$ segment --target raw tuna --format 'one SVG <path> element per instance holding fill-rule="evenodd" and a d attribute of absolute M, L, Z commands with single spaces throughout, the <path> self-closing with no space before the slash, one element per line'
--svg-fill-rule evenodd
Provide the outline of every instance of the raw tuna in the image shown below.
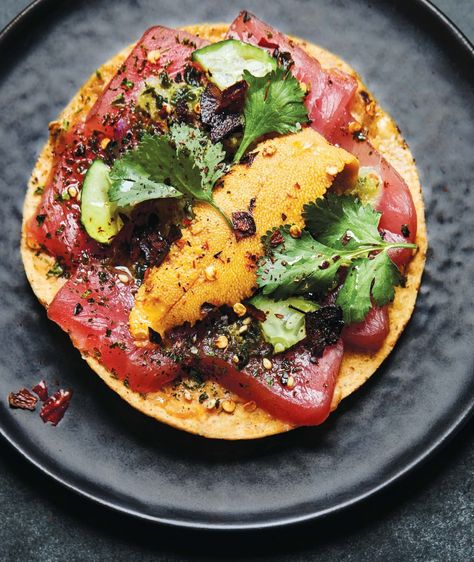
<path fill-rule="evenodd" d="M 225 387 L 248 400 L 252 400 L 277 418 L 299 425 L 319 425 L 328 417 L 335 386 L 343 354 L 343 344 L 341 340 L 337 344 L 327 347 L 317 362 L 311 360 L 311 351 L 304 345 L 297 346 L 285 353 L 272 357 L 272 373 L 267 372 L 262 365 L 261 360 L 251 359 L 246 367 L 241 370 L 234 368 L 231 363 L 219 358 L 203 355 L 199 357 L 200 368 L 205 372 L 213 372 Z M 294 379 L 294 386 L 288 386 L 288 371 Z M 281 375 L 286 375 L 284 385 L 281 381 Z"/>
<path fill-rule="evenodd" d="M 141 347 L 137 347 L 128 329 L 128 319 L 130 310 L 133 305 L 132 283 L 122 283 L 116 272 L 108 270 L 97 264 L 90 264 L 87 268 L 80 267 L 56 295 L 48 310 L 48 316 L 64 330 L 68 332 L 75 346 L 84 354 L 95 358 L 133 391 L 144 393 L 159 390 L 163 384 L 175 378 L 180 373 L 180 366 L 160 352 L 159 348 L 151 344 Z"/>
<path fill-rule="evenodd" d="M 148 123 L 134 111 L 134 102 L 148 76 L 158 74 L 164 67 L 171 77 L 183 72 L 194 48 L 206 45 L 205 41 L 188 33 L 159 26 L 152 28 L 145 33 L 118 72 L 105 89 L 87 116 L 85 124 L 80 123 L 66 133 L 59 134 L 55 149 L 55 164 L 48 180 L 37 212 L 27 224 L 28 236 L 40 246 L 59 259 L 67 266 L 75 265 L 83 253 L 98 255 L 104 252 L 102 246 L 88 237 L 80 222 L 80 206 L 77 196 L 81 189 L 85 173 L 94 159 L 98 157 L 107 161 L 113 156 L 113 151 L 132 146 L 136 141 L 137 135 Z M 106 145 L 111 139 L 115 142 Z"/>
<path fill-rule="evenodd" d="M 317 425 L 323 422 L 329 414 L 333 393 L 343 354 L 343 345 L 340 335 L 343 324 L 341 310 L 330 304 L 307 316 L 306 327 L 307 337 L 295 346 L 279 354 L 272 355 L 272 347 L 263 339 L 258 323 L 255 319 L 249 324 L 245 324 L 229 309 L 216 309 L 191 330 L 185 326 L 170 332 L 171 343 L 170 350 L 179 355 L 184 363 L 205 373 L 214 375 L 222 385 L 247 400 L 252 400 L 276 417 L 298 425 Z M 226 339 L 225 346 L 217 345 L 218 339 Z"/>
<path fill-rule="evenodd" d="M 305 102 L 313 127 L 324 136 L 328 135 L 335 127 L 351 101 L 357 88 L 357 81 L 351 76 L 337 70 L 325 71 L 317 60 L 309 55 L 285 35 L 277 31 L 267 24 L 247 12 L 241 12 L 237 18 L 232 22 L 227 36 L 233 38 L 265 48 L 272 52 L 276 50 L 281 54 L 289 53 L 293 62 L 290 68 L 295 77 L 308 88 L 308 94 Z"/>

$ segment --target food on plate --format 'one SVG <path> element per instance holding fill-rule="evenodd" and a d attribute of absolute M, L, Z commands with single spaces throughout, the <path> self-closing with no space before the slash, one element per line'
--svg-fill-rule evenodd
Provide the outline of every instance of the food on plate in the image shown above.
<path fill-rule="evenodd" d="M 39 399 L 41 402 L 41 407 L 39 415 L 43 422 L 56 426 L 62 419 L 69 406 L 73 394 L 71 390 L 58 389 L 57 391 L 50 395 L 45 381 L 41 380 L 30 390 L 27 388 L 23 388 L 16 392 L 9 393 L 8 400 L 10 408 L 15 409 L 34 411 Z"/>
<path fill-rule="evenodd" d="M 52 320 L 62 327 L 93 370 L 119 395 L 140 411 L 174 427 L 212 438 L 251 439 L 323 422 L 341 401 L 366 381 L 390 352 L 412 313 L 424 265 L 427 244 L 421 191 L 414 161 L 400 132 L 347 63 L 320 47 L 282 34 L 248 12 L 241 12 L 231 25 L 203 24 L 176 30 L 159 26 L 148 29 L 140 40 L 99 68 L 50 127 L 50 138 L 33 171 L 24 207 L 22 257 L 30 284 Z"/>

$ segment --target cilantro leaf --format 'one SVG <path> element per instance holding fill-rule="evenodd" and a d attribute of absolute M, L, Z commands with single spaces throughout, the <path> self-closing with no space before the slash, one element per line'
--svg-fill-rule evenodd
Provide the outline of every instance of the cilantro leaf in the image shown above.
<path fill-rule="evenodd" d="M 178 153 L 185 156 L 188 152 L 193 157 L 195 165 L 200 170 L 203 189 L 210 192 L 217 181 L 228 169 L 224 161 L 226 155 L 221 143 L 212 143 L 208 137 L 202 132 L 185 124 L 174 124 L 170 130 L 172 139 L 175 144 Z"/>
<path fill-rule="evenodd" d="M 392 301 L 394 297 L 394 286 L 402 284 L 402 277 L 397 267 L 391 260 L 386 252 L 381 252 L 372 259 L 365 258 L 354 261 L 349 270 L 344 283 L 337 297 L 336 302 L 342 308 L 345 323 L 362 322 L 372 306 L 371 296 L 377 305 L 382 306 Z"/>
<path fill-rule="evenodd" d="M 183 196 L 201 201 L 205 201 L 215 206 L 212 196 L 212 189 L 216 181 L 226 172 L 227 168 L 224 163 L 225 153 L 221 144 L 214 144 L 199 130 L 184 124 L 171 126 L 169 133 L 164 135 L 145 135 L 137 147 L 115 161 L 110 174 L 112 184 L 109 193 L 109 199 L 117 204 L 118 208 L 125 208 L 152 199 Z"/>
<path fill-rule="evenodd" d="M 311 234 L 321 242 L 334 248 L 347 249 L 356 248 L 363 244 L 377 244 L 382 241 L 378 229 L 381 214 L 368 205 L 356 204 L 354 197 L 346 196 L 338 196 L 334 194 L 328 194 L 325 198 L 321 198 L 310 204 L 304 206 L 303 216 L 307 227 Z"/>
<path fill-rule="evenodd" d="M 339 270 L 343 267 L 349 269 L 335 302 L 342 308 L 345 323 L 362 322 L 372 305 L 372 301 L 381 306 L 394 299 L 394 286 L 402 284 L 400 272 L 389 256 L 388 251 L 395 248 L 417 248 L 414 244 L 384 242 L 377 229 L 380 216 L 370 205 L 364 205 L 355 197 L 327 195 L 326 199 L 319 199 L 313 204 L 306 206 L 304 213 L 307 229 L 303 230 L 300 238 L 291 238 L 289 226 L 282 227 L 275 237 L 275 231 L 267 233 L 263 240 L 265 252 L 259 263 L 257 274 L 257 284 L 264 295 L 270 295 L 275 299 L 285 299 L 295 295 L 304 295 L 310 293 L 325 294 L 340 282 Z"/>
<path fill-rule="evenodd" d="M 249 85 L 245 100 L 244 111 L 245 124 L 243 137 L 233 162 L 239 162 L 247 148 L 262 135 L 273 132 L 283 134 L 296 132 L 300 125 L 308 121 L 307 111 L 304 105 L 304 98 L 305 94 L 298 81 L 288 70 L 281 67 L 274 70 L 262 77 L 255 77 L 244 69 L 243 78 Z"/>
<path fill-rule="evenodd" d="M 147 200 L 170 197 L 181 197 L 181 193 L 176 189 L 160 180 L 155 172 L 158 157 L 165 152 L 170 158 L 174 158 L 174 151 L 165 136 L 145 136 L 137 149 L 126 153 L 123 157 L 116 160 L 110 172 L 110 177 L 112 184 L 109 190 L 109 199 L 121 208 L 130 207 Z"/>
<path fill-rule="evenodd" d="M 341 264 L 339 253 L 315 240 L 306 229 L 302 231 L 301 239 L 294 239 L 289 232 L 289 226 L 284 226 L 280 230 L 284 242 L 260 260 L 257 274 L 259 287 L 261 287 L 263 295 L 269 295 L 278 300 L 288 298 L 295 295 L 304 295 L 311 292 L 324 293 L 335 285 L 337 272 Z M 268 243 L 264 239 L 264 244 Z"/>

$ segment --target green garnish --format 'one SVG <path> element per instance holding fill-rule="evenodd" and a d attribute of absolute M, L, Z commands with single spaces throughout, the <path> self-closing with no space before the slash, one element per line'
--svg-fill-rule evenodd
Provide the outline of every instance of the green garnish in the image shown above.
<path fill-rule="evenodd" d="M 243 76 L 249 86 L 246 96 L 244 108 L 244 115 L 245 121 L 244 134 L 238 150 L 234 158 L 234 162 L 238 162 L 251 144 L 266 133 L 275 133 L 286 134 L 296 132 L 308 119 L 307 111 L 303 103 L 305 94 L 298 81 L 288 70 L 279 67 L 263 77 L 255 77 L 244 69 Z"/>
<path fill-rule="evenodd" d="M 354 185 L 343 192 L 347 195 L 352 195 L 358 197 L 364 204 L 368 203 L 372 204 L 378 197 L 380 193 L 380 189 L 383 184 L 382 180 L 378 173 L 373 169 L 369 167 L 362 167 L 359 171 L 359 175 Z"/>
<path fill-rule="evenodd" d="M 394 297 L 394 287 L 402 284 L 403 279 L 397 267 L 391 260 L 387 253 L 387 247 L 372 259 L 362 258 L 353 261 L 343 285 L 338 295 L 336 302 L 343 310 L 344 321 L 349 324 L 362 321 L 372 307 L 371 296 L 377 305 L 382 306 L 392 301 Z"/>
<path fill-rule="evenodd" d="M 416 244 L 384 242 L 377 230 L 381 215 L 369 205 L 364 205 L 355 197 L 330 195 L 304 207 L 304 214 L 307 229 L 303 230 L 300 238 L 294 238 L 290 235 L 288 226 L 280 228 L 281 237 L 272 237 L 270 232 L 264 239 L 266 254 L 258 267 L 258 284 L 263 293 L 277 299 L 285 299 L 291 296 L 311 293 L 324 294 L 337 285 L 339 278 L 338 273 L 341 267 L 349 267 L 347 276 L 337 297 L 336 304 L 342 308 L 344 320 L 347 324 L 362 321 L 372 307 L 372 300 L 380 307 L 394 299 L 394 286 L 402 284 L 403 280 L 398 269 L 387 253 L 390 249 L 401 248 L 416 249 Z M 272 247 L 272 240 L 282 240 L 282 244 Z"/>
<path fill-rule="evenodd" d="M 53 277 L 60 277 L 64 275 L 65 271 L 64 267 L 62 266 L 60 262 L 56 260 L 52 267 L 48 270 L 46 275 L 48 278 Z"/>
<path fill-rule="evenodd" d="M 128 78 L 124 78 L 121 83 L 122 86 L 127 89 L 132 89 L 134 85 L 134 83 L 130 80 Z"/>
<path fill-rule="evenodd" d="M 276 301 L 259 293 L 248 302 L 265 313 L 266 319 L 259 324 L 265 341 L 273 345 L 274 353 L 280 353 L 293 346 L 306 337 L 305 314 L 309 312 L 313 312 L 319 308 L 318 304 L 300 297 L 292 297 L 283 301 Z"/>
<path fill-rule="evenodd" d="M 165 81 L 165 85 L 163 85 L 163 78 L 152 76 L 146 80 L 143 88 L 137 98 L 136 104 L 140 109 L 149 114 L 152 119 L 156 120 L 160 120 L 160 112 L 165 104 L 170 108 L 176 107 L 178 103 L 185 103 L 189 112 L 193 111 L 197 101 L 200 97 L 203 91 L 203 87 L 194 85 L 184 84 L 178 84 Z M 164 76 L 169 77 L 165 72 Z"/>
<path fill-rule="evenodd" d="M 121 106 L 125 105 L 125 98 L 123 93 L 121 93 L 118 95 L 112 100 L 111 105 L 114 106 Z"/>
<path fill-rule="evenodd" d="M 185 196 L 190 199 L 207 202 L 221 213 L 230 225 L 229 220 L 215 204 L 212 195 L 212 189 L 217 180 L 226 172 L 227 168 L 224 162 L 225 154 L 221 143 L 214 144 L 199 130 L 184 124 L 174 124 L 167 135 L 145 135 L 137 148 L 126 153 L 123 157 L 116 160 L 110 173 L 112 184 L 109 190 L 109 199 L 120 208 L 126 208 L 151 199 Z"/>
<path fill-rule="evenodd" d="M 223 90 L 241 80 L 245 69 L 255 76 L 263 76 L 267 74 L 277 66 L 276 60 L 268 53 L 265 50 L 253 45 L 234 39 L 227 39 L 199 49 L 193 52 L 192 57 L 193 61 L 197 62 L 207 73 L 209 80 Z"/>

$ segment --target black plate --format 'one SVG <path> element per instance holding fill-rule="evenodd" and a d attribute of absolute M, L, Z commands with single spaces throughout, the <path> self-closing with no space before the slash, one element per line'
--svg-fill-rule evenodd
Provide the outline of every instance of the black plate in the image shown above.
<path fill-rule="evenodd" d="M 0 39 L 1 190 L 0 333 L 3 349 L 0 371 L 0 429 L 5 438 L 34 464 L 71 489 L 110 507 L 154 521 L 201 528 L 247 528 L 280 525 L 324 516 L 347 507 L 379 491 L 411 470 L 451 436 L 474 409 L 472 329 L 474 323 L 473 198 L 469 190 L 474 176 L 474 87 L 473 48 L 448 20 L 426 2 L 372 2 L 349 0 L 306 2 L 302 0 L 245 1 L 246 6 L 281 29 L 317 42 L 337 53 L 358 69 L 379 100 L 396 118 L 417 159 L 425 194 L 430 244 L 429 259 L 415 315 L 393 353 L 376 376 L 338 409 L 322 427 L 302 430 L 257 442 L 233 443 L 207 441 L 165 427 L 136 412 L 106 388 L 81 360 L 66 336 L 48 320 L 25 280 L 18 250 L 22 204 L 26 182 L 47 133 L 47 126 L 94 69 L 156 22 L 172 26 L 199 21 L 231 21 L 236 10 L 219 1 L 80 1 L 64 3 L 44 0 L 35 3 L 4 31 Z M 35 414 L 9 410 L 5 396 L 13 390 L 43 378 L 74 389 L 74 398 L 65 419 L 57 428 L 43 425 Z"/>

